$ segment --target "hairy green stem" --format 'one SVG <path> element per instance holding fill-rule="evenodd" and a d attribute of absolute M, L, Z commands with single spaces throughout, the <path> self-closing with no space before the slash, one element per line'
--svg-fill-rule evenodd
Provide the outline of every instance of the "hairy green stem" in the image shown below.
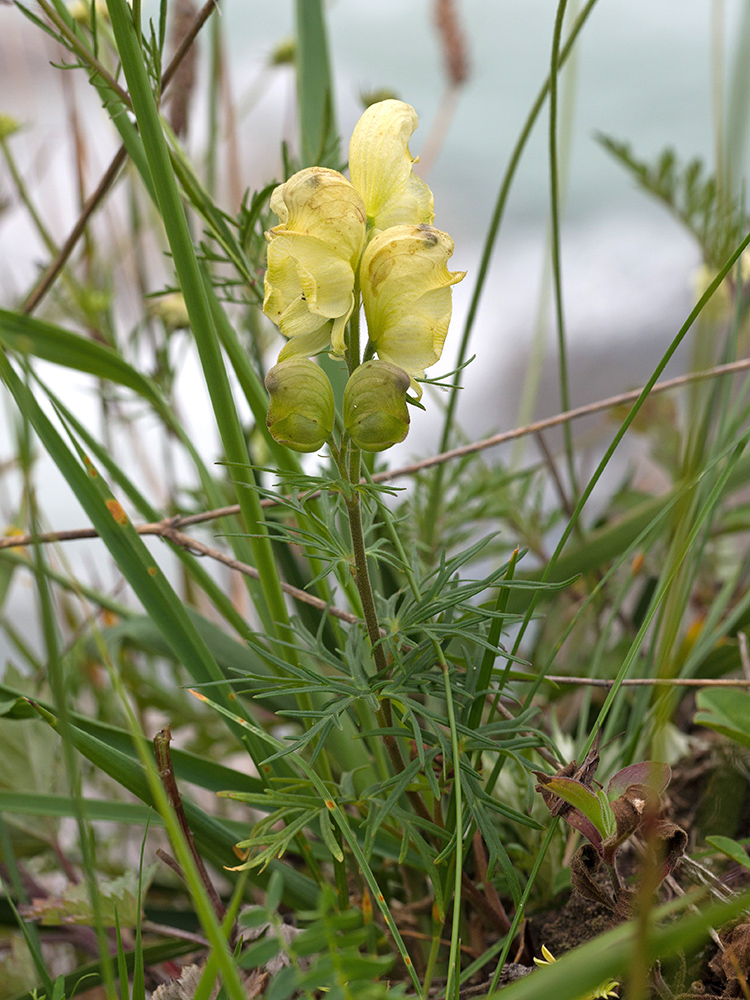
<path fill-rule="evenodd" d="M 377 673 L 385 676 L 389 670 L 381 639 L 371 582 L 368 569 L 361 513 L 361 503 L 359 494 L 354 488 L 346 502 L 354 559 L 355 581 L 359 592 L 374 663 Z M 384 735 L 383 740 L 395 774 L 404 772 L 404 761 L 396 739 L 391 733 Z M 351 444 L 349 456 L 348 477 L 353 487 L 359 483 L 361 468 L 361 450 Z M 376 715 L 379 726 L 385 730 L 394 727 L 390 699 L 384 698 L 380 702 Z M 422 819 L 433 823 L 433 819 L 419 793 L 408 791 L 407 797 L 415 811 Z"/>
<path fill-rule="evenodd" d="M 453 759 L 454 780 L 453 787 L 454 793 L 456 846 L 454 862 L 454 893 L 450 952 L 445 996 L 447 1000 L 455 993 L 456 1000 L 459 995 L 460 947 L 461 892 L 463 865 L 463 817 L 462 794 L 458 739 L 453 694 L 450 683 L 450 673 L 448 665 L 439 643 L 435 640 L 434 645 L 443 676 Z"/>

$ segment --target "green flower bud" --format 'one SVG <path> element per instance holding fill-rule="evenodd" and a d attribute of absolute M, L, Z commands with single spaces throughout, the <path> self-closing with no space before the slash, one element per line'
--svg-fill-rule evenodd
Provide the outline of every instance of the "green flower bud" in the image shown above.
<path fill-rule="evenodd" d="M 265 384 L 270 396 L 267 424 L 271 434 L 277 442 L 299 452 L 316 452 L 323 446 L 333 429 L 335 408 L 332 388 L 327 376 L 318 365 L 308 359 L 295 358 L 279 363 L 267 373 Z"/>
<path fill-rule="evenodd" d="M 11 115 L 6 113 L 0 113 L 0 139 L 6 139 L 21 129 L 21 123 Z"/>
<path fill-rule="evenodd" d="M 169 331 L 189 328 L 190 322 L 184 297 L 181 292 L 173 292 L 156 298 L 150 299 L 147 303 L 147 311 L 150 316 L 161 320 Z"/>
<path fill-rule="evenodd" d="M 297 54 L 297 46 L 295 38 L 287 38 L 280 42 L 270 54 L 268 61 L 270 66 L 292 65 L 296 62 Z"/>
<path fill-rule="evenodd" d="M 406 372 L 392 364 L 379 360 L 370 360 L 356 369 L 346 385 L 343 402 L 343 412 L 345 428 L 355 444 L 366 451 L 375 452 L 382 451 L 405 439 L 409 429 L 409 416 L 406 401 L 406 393 L 410 385 L 410 377 Z"/>

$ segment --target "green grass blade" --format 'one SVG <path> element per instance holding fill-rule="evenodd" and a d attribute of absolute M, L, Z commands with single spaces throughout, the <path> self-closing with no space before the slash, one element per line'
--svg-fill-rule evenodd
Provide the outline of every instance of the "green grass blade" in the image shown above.
<path fill-rule="evenodd" d="M 85 470 L 68 448 L 29 390 L 20 380 L 5 356 L 0 354 L 0 376 L 12 393 L 21 412 L 25 413 L 50 456 L 55 462 L 127 580 L 164 635 L 174 654 L 197 683 L 223 680 L 223 674 L 163 573 L 154 564 L 154 560 L 141 538 L 124 515 L 95 468 L 84 455 Z M 218 700 L 229 699 L 229 689 L 216 688 Z"/>
<path fill-rule="evenodd" d="M 121 931 L 116 908 L 115 911 L 115 933 L 117 948 L 117 960 L 120 995 L 121 1000 L 129 1000 L 128 977 L 128 973 L 126 955 L 122 942 Z M 142 949 L 137 958 L 142 964 L 143 961 Z"/>
<path fill-rule="evenodd" d="M 324 6 L 322 0 L 296 0 L 297 50 L 297 89 L 300 130 L 301 162 L 302 167 L 318 165 L 336 168 L 340 166 L 333 99 L 333 92 L 324 17 Z"/>
<path fill-rule="evenodd" d="M 161 520 L 162 514 L 153 507 L 123 471 L 106 447 L 100 444 L 51 391 L 44 386 L 45 392 L 68 427 L 77 437 L 89 455 L 93 455 L 110 476 L 113 482 L 117 483 L 134 506 L 147 520 L 154 522 Z M 229 624 L 246 640 L 255 636 L 247 622 L 199 559 L 182 546 L 169 543 L 193 581 L 200 587 Z M 209 502 L 215 507 L 224 505 L 224 499 L 179 422 L 175 420 L 173 412 L 165 405 L 169 426 L 183 443 L 194 461 Z M 216 530 L 225 530 L 235 539 L 230 528 L 236 528 L 236 521 L 223 518 L 215 522 Z M 192 614 L 192 608 L 186 607 L 188 614 Z M 197 628 L 201 631 L 201 623 L 197 622 Z"/>
<path fill-rule="evenodd" d="M 155 808 L 155 803 L 142 765 L 127 755 L 108 746 L 100 740 L 73 725 L 70 736 L 72 743 L 81 754 L 147 805 Z M 229 829 L 223 822 L 209 815 L 188 799 L 184 799 L 183 803 L 190 828 L 202 855 L 221 870 L 226 865 L 232 865 L 237 860 L 232 850 L 237 841 L 234 831 Z M 309 878 L 289 868 L 272 861 L 265 873 L 253 872 L 253 882 L 263 889 L 275 867 L 283 867 L 288 904 L 305 908 L 314 905 L 318 892 L 317 886 Z M 36 703 L 38 713 L 54 730 L 59 731 L 59 724 L 54 715 Z"/>
<path fill-rule="evenodd" d="M 550 81 L 549 75 L 541 88 L 522 128 L 503 176 L 483 248 L 479 267 L 459 349 L 456 367 L 460 369 L 467 357 L 469 342 L 487 277 L 497 237 L 514 177 L 524 150 L 549 93 Z M 562 68 L 571 53 L 573 47 L 597 0 L 588 0 L 573 26 L 560 52 L 558 68 Z M 452 431 L 459 394 L 454 390 L 450 395 L 446 411 L 443 434 L 439 451 L 447 450 Z M 433 496 L 439 499 L 444 468 L 439 465 L 435 475 L 436 486 L 433 490 Z M 454 380 L 454 387 L 459 387 L 460 372 Z"/>
<path fill-rule="evenodd" d="M 558 350 L 558 363 L 561 409 L 566 412 L 570 407 L 567 340 L 562 287 L 560 221 L 560 186 L 558 156 L 558 75 L 560 67 L 560 47 L 567 0 L 559 0 L 557 10 L 553 38 L 549 79 L 549 98 L 550 114 L 549 137 L 550 189 L 551 254 Z M 563 432 L 570 488 L 575 498 L 577 491 L 571 423 L 565 423 Z"/>
<path fill-rule="evenodd" d="M 37 935 L 28 927 L 20 915 L 13 901 L 12 894 L 5 886 L 0 876 L 0 887 L 2 887 L 5 898 L 12 911 L 17 923 L 18 927 L 22 934 L 42 984 L 47 993 L 47 996 L 51 996 L 54 988 L 40 947 Z"/>
<path fill-rule="evenodd" d="M 557 1000 L 576 1000 L 608 978 L 619 978 L 626 974 L 635 950 L 638 946 L 638 931 L 633 922 L 628 922 L 567 953 L 559 960 L 504 988 L 502 1000 L 537 1000 L 541 997 L 553 997 Z M 742 912 L 750 903 L 750 894 L 744 893 L 728 903 L 714 904 L 697 913 L 681 914 L 677 920 L 658 926 L 656 922 L 687 908 L 695 899 L 691 894 L 679 900 L 656 909 L 646 943 L 649 965 L 658 959 L 665 959 L 682 950 L 687 951 L 700 945 L 706 938 L 710 928 L 720 926 Z"/>
<path fill-rule="evenodd" d="M 266 419 L 269 401 L 268 395 L 233 327 L 219 301 L 209 279 L 204 273 L 204 285 L 217 333 L 255 420 L 257 430 L 261 433 L 277 468 L 298 471 L 300 464 L 294 453 L 279 444 L 271 435 L 267 428 Z"/>
<path fill-rule="evenodd" d="M 171 752 L 173 766 L 177 778 L 214 792 L 230 788 L 256 793 L 262 791 L 265 785 L 260 779 L 247 775 L 202 756 L 175 747 Z M 114 750 L 133 759 L 137 756 L 134 747 L 133 738 L 127 730 L 108 724 L 78 713 L 72 712 L 70 717 L 73 724 L 83 732 L 95 738 Z M 33 717 L 34 713 L 28 706 L 28 695 L 0 683 L 0 696 L 5 701 L 0 706 L 1 713 L 5 718 L 21 719 Z M 34 703 L 54 714 L 54 705 L 34 697 Z M 142 745 L 150 747 L 150 741 L 141 736 Z"/>
<path fill-rule="evenodd" d="M 75 805 L 72 797 L 59 795 L 43 795 L 37 792 L 32 793 L 9 792 L 0 790 L 0 813 L 12 815 L 31 816 L 44 816 L 56 818 L 66 818 L 75 816 Z M 83 811 L 87 821 L 98 821 L 113 822 L 140 826 L 145 824 L 151 811 L 147 806 L 131 803 L 102 800 L 86 799 L 83 804 Z M 161 823 L 158 817 L 151 821 Z"/>
<path fill-rule="evenodd" d="M 71 726 L 68 683 L 61 654 L 57 620 L 48 578 L 45 573 L 47 561 L 45 548 L 39 543 L 33 546 L 33 566 L 40 612 L 44 654 L 46 659 L 46 670 L 59 719 L 62 742 L 62 756 L 68 783 L 75 805 L 75 817 L 78 833 L 78 845 L 81 855 L 81 863 L 91 905 L 95 933 L 105 978 L 107 996 L 114 1000 L 114 976 L 107 946 L 106 933 L 101 917 L 100 899 L 97 887 L 95 848 L 82 808 L 83 795 L 81 773 L 69 739 Z M 29 506 L 29 519 L 33 533 L 38 532 L 38 514 L 35 488 L 29 463 L 31 431 L 29 414 L 22 408 L 21 437 L 19 441 L 19 453 L 23 470 L 25 493 Z M 23 388 L 29 391 L 28 380 Z"/>
<path fill-rule="evenodd" d="M 142 959 L 144 966 L 157 965 L 195 950 L 195 943 L 181 940 L 172 940 L 167 942 L 154 945 L 144 949 Z M 80 985 L 84 989 L 92 988 L 103 983 L 101 963 L 97 962 L 91 962 L 78 968 L 63 979 L 65 997 L 73 997 L 75 988 Z M 135 951 L 124 952 L 124 961 L 127 972 L 134 971 Z M 33 991 L 31 990 L 17 995 L 9 1000 L 37 1000 Z M 52 991 L 47 995 L 52 996 Z"/>
<path fill-rule="evenodd" d="M 130 365 L 111 347 L 80 335 L 54 324 L 21 314 L 0 310 L 0 339 L 8 347 L 21 353 L 32 354 L 38 358 L 126 386 L 158 407 L 163 406 L 160 392 L 152 381 L 138 372 Z"/>
<path fill-rule="evenodd" d="M 167 146 L 129 9 L 125 0 L 107 0 L 114 33 L 157 196 L 157 200 L 185 301 L 226 458 L 229 463 L 243 465 L 248 464 L 248 453 L 215 330 L 199 264 L 196 257 Z M 238 496 L 246 529 L 251 537 L 249 544 L 260 575 L 265 604 L 261 603 L 259 610 L 271 634 L 288 624 L 286 608 L 259 500 L 254 491 L 241 489 Z"/>

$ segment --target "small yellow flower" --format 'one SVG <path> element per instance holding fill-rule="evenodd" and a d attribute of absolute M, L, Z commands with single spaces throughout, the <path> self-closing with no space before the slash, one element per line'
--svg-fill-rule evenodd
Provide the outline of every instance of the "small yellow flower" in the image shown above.
<path fill-rule="evenodd" d="M 420 397 L 422 392 L 413 379 L 424 376 L 424 370 L 439 360 L 450 321 L 452 308 L 451 286 L 462 280 L 466 272 L 449 272 L 446 265 L 455 245 L 447 234 L 426 225 L 391 227 L 374 238 L 365 251 L 360 271 L 363 302 L 370 338 L 380 358 L 406 371 L 412 378 L 412 387 Z"/>
<path fill-rule="evenodd" d="M 578 1000 L 608 1000 L 608 998 L 617 998 L 618 994 L 614 992 L 619 985 L 618 981 L 609 980 L 599 986 L 595 989 L 581 996 Z M 556 959 L 546 947 L 542 945 L 542 953 L 544 957 L 542 959 L 534 958 L 534 962 L 538 966 L 548 965 L 556 962 Z"/>
<path fill-rule="evenodd" d="M 281 222 L 266 234 L 269 244 L 263 310 L 289 340 L 279 356 L 280 360 L 296 356 L 308 357 L 326 348 L 330 341 L 343 345 L 343 330 L 354 306 L 355 274 L 365 241 L 365 209 L 360 195 L 342 175 L 326 168 L 312 167 L 299 172 L 274 191 L 271 200 L 271 208 Z"/>
<path fill-rule="evenodd" d="M 418 117 L 413 107 L 400 101 L 390 99 L 371 105 L 361 117 L 352 134 L 349 153 L 349 168 L 352 183 L 363 196 L 367 212 L 368 228 L 377 231 L 399 225 L 431 224 L 434 218 L 433 197 L 428 185 L 413 172 L 412 165 L 419 160 L 409 152 L 408 141 L 418 125 Z"/>

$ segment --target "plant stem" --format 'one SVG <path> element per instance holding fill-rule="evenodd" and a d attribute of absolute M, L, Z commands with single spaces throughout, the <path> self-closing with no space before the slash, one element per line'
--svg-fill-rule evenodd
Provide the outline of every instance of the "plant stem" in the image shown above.
<path fill-rule="evenodd" d="M 46 0 L 38 0 L 39 5 L 60 34 L 60 42 L 78 56 L 84 64 L 88 66 L 94 76 L 98 75 L 106 85 L 119 99 L 126 108 L 132 109 L 130 97 L 107 70 L 94 56 L 76 33 Z"/>
<path fill-rule="evenodd" d="M 388 672 L 388 665 L 381 639 L 371 582 L 368 569 L 362 522 L 360 494 L 356 489 L 352 489 L 351 494 L 345 501 L 347 510 L 354 558 L 355 581 L 359 592 L 374 663 L 377 673 L 386 676 Z M 389 732 L 383 738 L 394 773 L 398 774 L 404 771 L 404 762 L 396 738 Z M 348 478 L 353 487 L 359 483 L 361 468 L 361 450 L 351 444 L 349 455 Z M 379 726 L 384 729 L 391 729 L 393 725 L 391 704 L 387 697 L 380 700 L 376 715 Z M 433 822 L 433 818 L 419 794 L 409 790 L 407 797 L 415 811 L 422 819 Z"/>
<path fill-rule="evenodd" d="M 550 121 L 549 144 L 550 168 L 551 240 L 555 306 L 558 337 L 559 371 L 562 410 L 568 410 L 570 406 L 566 335 L 562 291 L 560 250 L 559 183 L 557 129 L 557 87 L 560 62 L 560 50 L 562 30 L 567 0 L 560 0 L 555 23 L 549 81 Z M 564 439 L 571 493 L 574 499 L 578 493 L 575 469 L 571 425 L 567 424 L 564 430 Z"/>
<path fill-rule="evenodd" d="M 366 552 L 362 522 L 360 496 L 354 489 L 346 502 L 354 559 L 355 580 L 362 604 L 365 621 L 372 650 L 373 659 L 378 673 L 387 673 L 387 663 L 380 635 L 373 593 L 366 558 Z M 359 448 L 352 446 L 349 457 L 349 480 L 353 485 L 359 482 L 361 453 Z"/>
<path fill-rule="evenodd" d="M 174 773 L 169 746 L 172 737 L 169 724 L 157 733 L 153 740 L 157 768 L 160 779 L 177 818 L 186 843 L 192 855 L 198 873 L 219 920 L 223 919 L 225 912 L 224 906 L 214 886 L 209 877 L 202 858 L 195 847 L 194 839 L 185 814 Z"/>

